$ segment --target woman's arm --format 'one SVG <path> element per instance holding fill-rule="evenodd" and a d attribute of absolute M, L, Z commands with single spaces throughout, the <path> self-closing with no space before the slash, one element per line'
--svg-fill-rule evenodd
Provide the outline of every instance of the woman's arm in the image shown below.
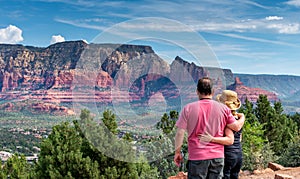
<path fill-rule="evenodd" d="M 202 142 L 211 142 L 218 143 L 224 145 L 232 145 L 234 141 L 234 135 L 232 130 L 226 127 L 224 133 L 225 131 L 225 136 L 223 137 L 214 137 L 209 134 L 200 134 L 199 136 L 199 140 Z"/>

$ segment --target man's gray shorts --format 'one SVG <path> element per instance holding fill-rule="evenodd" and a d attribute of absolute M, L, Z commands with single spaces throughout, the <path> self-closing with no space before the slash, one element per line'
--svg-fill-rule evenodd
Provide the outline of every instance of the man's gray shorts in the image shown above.
<path fill-rule="evenodd" d="M 224 159 L 225 158 L 215 158 L 217 159 L 201 160 L 189 160 L 188 163 L 188 179 L 221 179 L 223 175 Z"/>

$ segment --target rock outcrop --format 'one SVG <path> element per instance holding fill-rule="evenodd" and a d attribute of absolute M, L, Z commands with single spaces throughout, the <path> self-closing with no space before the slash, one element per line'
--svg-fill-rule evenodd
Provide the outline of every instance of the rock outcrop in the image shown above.
<path fill-rule="evenodd" d="M 246 98 L 251 102 L 256 102 L 260 94 L 261 95 L 265 95 L 267 96 L 269 101 L 274 102 L 274 101 L 278 101 L 278 98 L 276 94 L 272 92 L 265 90 L 264 90 L 260 88 L 254 88 L 248 87 L 243 84 L 238 77 L 235 77 L 235 83 L 229 86 L 228 89 L 236 91 L 241 101 L 245 101 L 246 99 Z"/>
<path fill-rule="evenodd" d="M 72 110 L 67 108 L 67 107 L 59 105 L 54 103 L 50 103 L 39 101 L 30 101 L 27 100 L 16 103 L 17 102 L 8 102 L 0 105 L 0 109 L 3 110 L 10 112 L 18 112 L 24 110 L 28 111 L 26 112 L 37 113 L 49 113 L 57 115 L 73 115 L 76 113 Z"/>
<path fill-rule="evenodd" d="M 253 172 L 247 171 L 241 171 L 239 175 L 239 178 L 242 179 L 249 179 L 247 178 L 256 179 L 295 179 L 299 178 L 300 174 L 300 167 L 285 167 L 275 163 L 270 162 L 272 163 L 269 163 L 268 168 L 259 170 L 254 170 Z"/>
<path fill-rule="evenodd" d="M 54 44 L 45 48 L 17 45 L 10 45 L 0 44 L 0 93 L 1 101 L 18 100 L 39 100 L 46 103 L 65 104 L 76 102 L 109 104 L 121 102 L 128 102 L 134 105 L 147 105 L 150 99 L 160 101 L 165 100 L 167 104 L 174 105 L 178 104 L 181 105 L 181 99 L 190 100 L 197 99 L 195 92 L 196 84 L 198 79 L 204 76 L 208 76 L 214 79 L 217 91 L 216 94 L 235 82 L 231 70 L 208 67 L 200 67 L 193 63 L 190 63 L 177 56 L 171 65 L 159 57 L 149 46 L 135 45 L 105 44 L 87 44 L 82 41 L 71 41 Z M 233 85 L 235 90 L 241 95 L 242 100 L 246 95 L 248 99 L 255 100 L 260 93 L 264 94 L 271 95 L 271 99 L 275 99 L 274 94 L 260 89 L 250 89 L 237 82 Z M 40 110 L 47 109 L 38 105 L 35 108 Z"/>

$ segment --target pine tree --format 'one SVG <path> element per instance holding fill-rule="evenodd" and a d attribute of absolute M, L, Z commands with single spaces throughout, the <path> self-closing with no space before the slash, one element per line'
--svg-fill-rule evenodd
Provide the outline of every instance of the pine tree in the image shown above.
<path fill-rule="evenodd" d="M 263 95 L 260 95 L 258 101 L 257 99 L 256 115 L 259 120 L 264 127 L 264 135 L 266 136 L 270 143 L 272 148 L 276 155 L 279 155 L 287 148 L 288 144 L 294 140 L 294 136 L 298 135 L 298 131 L 297 124 L 290 118 L 285 114 L 283 114 L 283 108 L 281 102 L 274 102 L 273 107 L 272 107 L 270 102 L 268 101 L 267 96 Z"/>
<path fill-rule="evenodd" d="M 262 124 L 266 123 L 268 122 L 270 117 L 270 113 L 272 113 L 272 108 L 271 104 L 268 100 L 267 96 L 265 95 L 259 95 L 259 99 L 258 97 L 256 104 L 256 109 L 255 107 L 254 112 L 257 118 L 260 122 Z"/>
<path fill-rule="evenodd" d="M 281 102 L 274 102 L 273 108 L 268 100 L 266 95 L 260 95 L 257 101 L 257 106 L 254 111 L 255 111 L 256 116 L 260 122 L 263 126 L 264 134 L 267 138 L 271 145 L 272 150 L 274 151 L 276 155 L 280 155 L 288 146 L 288 144 L 294 140 L 294 137 L 298 135 L 298 130 L 297 123 L 294 122 L 293 119 L 289 118 L 287 114 L 283 114 L 283 108 Z"/>
<path fill-rule="evenodd" d="M 117 134 L 118 132 L 117 128 L 118 128 L 116 120 L 116 118 L 115 114 L 113 114 L 111 110 L 106 110 L 103 112 L 103 116 L 102 120 L 103 122 L 106 126 L 113 134 Z"/>
<path fill-rule="evenodd" d="M 274 102 L 274 107 L 273 107 L 275 111 L 276 114 L 282 114 L 284 110 L 282 106 L 281 102 Z"/>
<path fill-rule="evenodd" d="M 287 148 L 280 157 L 279 162 L 282 165 L 288 167 L 296 167 L 300 166 L 300 137 L 298 136 L 296 137 L 295 138 L 295 142 L 289 143 Z"/>
<path fill-rule="evenodd" d="M 1 166 L 0 169 L 0 177 L 3 178 L 28 178 L 30 175 L 31 169 L 30 165 L 27 161 L 24 155 L 21 155 L 15 154 L 11 156 L 4 165 L 1 173 Z"/>
<path fill-rule="evenodd" d="M 78 134 L 74 127 L 70 126 L 69 122 L 63 122 L 62 124 L 54 126 L 50 135 L 41 144 L 41 150 L 38 161 L 36 167 L 36 173 L 35 178 L 99 178 L 98 161 L 93 161 L 88 157 L 84 157 L 80 149 L 82 145 L 82 138 Z"/>
<path fill-rule="evenodd" d="M 123 137 L 122 138 L 127 141 L 130 142 L 134 141 L 133 140 L 133 138 L 131 134 L 129 133 L 125 133 Z"/>
<path fill-rule="evenodd" d="M 172 175 L 176 175 L 179 171 L 179 168 L 175 165 L 173 161 L 174 153 L 174 142 L 173 140 L 176 132 L 175 128 L 175 124 L 178 118 L 178 112 L 176 111 L 170 111 L 169 114 L 165 113 L 162 116 L 160 121 L 156 124 L 156 128 L 162 130 L 162 131 L 164 135 L 160 136 L 160 138 L 152 141 L 150 145 L 151 150 L 152 152 L 155 156 L 156 160 L 155 160 L 150 164 L 153 166 L 157 167 L 159 171 L 162 178 L 167 178 Z M 185 143 L 183 147 L 182 147 L 184 151 L 185 155 L 187 152 L 187 144 Z M 186 159 L 185 162 L 187 161 Z"/>
<path fill-rule="evenodd" d="M 89 111 L 83 110 L 84 115 L 81 115 L 81 120 L 74 123 L 76 129 L 83 139 L 83 145 L 81 149 L 85 156 L 89 157 L 98 162 L 99 166 L 100 178 L 158 178 L 158 173 L 156 168 L 151 167 L 148 163 L 142 156 L 137 159 L 136 160 L 137 154 L 132 148 L 132 145 L 126 140 L 119 138 L 113 131 L 117 131 L 117 127 L 116 122 L 112 122 L 115 120 L 114 114 L 109 111 L 105 111 L 103 114 L 104 121 L 106 121 L 103 126 L 101 123 L 98 125 L 91 116 Z"/>
<path fill-rule="evenodd" d="M 166 113 L 165 112 L 161 119 L 156 125 L 157 129 L 162 129 L 163 133 L 167 135 L 171 133 L 174 128 L 176 121 L 178 118 L 178 112 L 176 111 L 171 111 L 170 110 L 169 115 Z"/>
<path fill-rule="evenodd" d="M 288 147 L 289 143 L 293 142 L 294 141 L 294 137 L 298 135 L 298 128 L 296 122 L 295 122 L 285 114 L 278 113 L 276 112 L 279 112 L 274 109 L 274 113 L 270 116 L 270 120 L 269 122 L 265 124 L 265 128 L 269 129 L 270 130 L 266 131 L 266 135 L 269 140 L 274 151 L 276 155 L 281 155 L 284 150 Z"/>
<path fill-rule="evenodd" d="M 293 120 L 293 121 L 297 123 L 298 129 L 300 129 L 300 113 L 296 112 L 295 114 L 287 116 L 289 117 L 289 118 Z"/>
<path fill-rule="evenodd" d="M 243 167 L 244 169 L 253 170 L 258 168 L 262 165 L 265 165 L 262 163 L 266 163 L 266 161 L 261 161 L 262 151 L 264 146 L 267 141 L 264 135 L 263 125 L 261 125 L 259 121 L 255 115 L 254 116 L 254 111 L 253 104 L 246 99 L 244 104 L 241 107 L 238 112 L 243 113 L 244 113 L 246 119 L 243 128 L 242 136 L 243 160 Z"/>

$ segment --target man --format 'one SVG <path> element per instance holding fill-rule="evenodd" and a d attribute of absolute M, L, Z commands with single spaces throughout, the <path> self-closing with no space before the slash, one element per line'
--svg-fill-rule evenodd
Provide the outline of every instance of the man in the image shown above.
<path fill-rule="evenodd" d="M 188 152 L 189 156 L 188 173 L 188 178 L 191 179 L 197 178 L 204 179 L 208 178 L 211 179 L 215 179 L 222 178 L 222 172 L 224 165 L 224 146 L 220 144 L 214 143 L 200 142 L 199 135 L 204 134 L 209 134 L 215 137 L 224 137 L 224 130 L 226 126 L 235 131 L 239 131 L 243 126 L 245 118 L 243 114 L 238 114 L 240 119 L 237 121 L 232 114 L 230 109 L 226 106 L 212 99 L 213 95 L 213 81 L 207 77 L 198 80 L 197 89 L 197 94 L 200 100 L 188 104 L 184 107 L 176 124 L 177 128 L 177 132 L 175 138 L 175 152 L 174 161 L 178 167 L 182 160 L 181 149 L 184 137 L 184 133 L 188 132 Z"/>

